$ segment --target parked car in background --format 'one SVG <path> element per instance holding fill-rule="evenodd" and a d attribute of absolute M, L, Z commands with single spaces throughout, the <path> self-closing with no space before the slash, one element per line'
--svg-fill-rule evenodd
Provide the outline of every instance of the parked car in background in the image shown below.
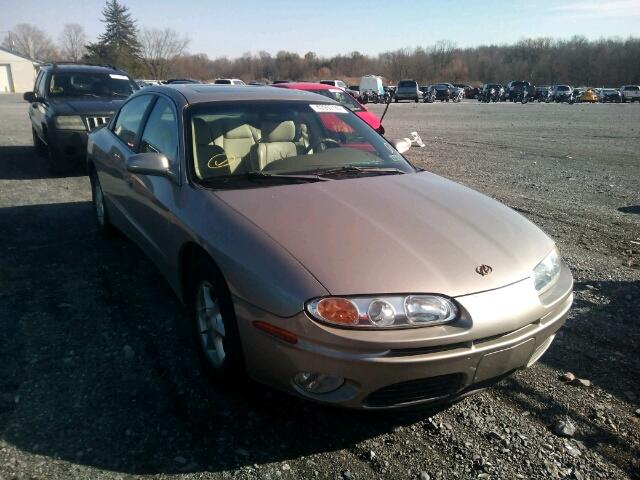
<path fill-rule="evenodd" d="M 246 85 L 245 82 L 240 79 L 234 78 L 219 78 L 213 81 L 213 83 L 217 85 L 234 85 L 239 86 Z"/>
<path fill-rule="evenodd" d="M 364 121 L 379 134 L 383 135 L 385 131 L 378 117 L 355 99 L 344 90 L 340 88 L 331 85 L 316 83 L 300 82 L 298 83 L 291 83 L 275 85 L 273 87 L 292 89 L 306 91 L 321 95 L 336 101 L 354 113 Z"/>
<path fill-rule="evenodd" d="M 552 99 L 552 94 L 553 88 L 550 86 L 544 85 L 540 85 L 535 87 L 534 95 L 532 101 L 544 102 L 549 103 Z"/>
<path fill-rule="evenodd" d="M 153 85 L 160 85 L 162 82 L 160 80 L 146 79 L 135 79 L 136 84 L 141 88 L 142 88 Z"/>
<path fill-rule="evenodd" d="M 573 93 L 573 88 L 568 85 L 556 85 L 553 89 L 553 100 L 557 103 L 561 103 L 565 102 L 569 103 L 573 103 L 575 99 Z"/>
<path fill-rule="evenodd" d="M 84 166 L 88 132 L 106 123 L 128 96 L 140 89 L 135 81 L 125 72 L 114 67 L 77 64 L 48 64 L 41 67 L 37 76 L 33 91 L 24 93 L 23 97 L 29 104 L 28 114 L 31 124 L 33 144 L 36 152 L 48 155 L 49 165 L 55 172 L 60 173 L 70 168 Z"/>
<path fill-rule="evenodd" d="M 622 98 L 621 94 L 619 90 L 614 88 L 601 88 L 599 95 L 599 101 L 603 103 L 622 103 Z"/>
<path fill-rule="evenodd" d="M 432 85 L 432 87 L 436 93 L 435 99 L 442 102 L 446 101 L 450 101 L 452 95 L 456 87 L 449 83 L 440 83 Z"/>
<path fill-rule="evenodd" d="M 508 83 L 504 90 L 504 98 L 510 101 L 514 101 L 518 98 L 522 98 L 523 91 L 527 91 L 529 96 L 532 97 L 534 94 L 534 88 L 530 82 L 526 81 L 518 80 L 520 81 L 512 81 Z"/>
<path fill-rule="evenodd" d="M 485 103 L 494 102 L 500 102 L 503 95 L 503 85 L 496 83 L 488 83 L 483 85 L 478 100 Z"/>
<path fill-rule="evenodd" d="M 320 82 L 319 83 L 327 85 L 329 85 L 337 87 L 344 89 L 348 89 L 348 87 L 344 81 L 340 80 L 320 80 Z"/>
<path fill-rule="evenodd" d="M 171 84 L 175 85 L 182 84 L 199 84 L 203 83 L 198 80 L 186 78 L 173 78 L 165 80 L 161 83 L 166 84 Z"/>
<path fill-rule="evenodd" d="M 590 88 L 585 88 L 579 94 L 575 96 L 576 102 L 581 103 L 598 103 L 598 96 L 594 90 Z"/>
<path fill-rule="evenodd" d="M 374 75 L 366 75 L 361 77 L 359 87 L 359 95 L 358 99 L 362 104 L 369 102 L 378 103 L 384 96 L 384 89 L 381 77 Z"/>
<path fill-rule="evenodd" d="M 399 153 L 409 147 L 405 141 L 389 143 L 347 109 L 331 99 L 289 89 L 183 85 L 150 87 L 131 97 L 107 126 L 91 133 L 87 157 L 97 229 L 106 234 L 117 228 L 133 240 L 158 268 L 187 309 L 195 347 L 210 378 L 234 383 L 251 379 L 311 401 L 341 407 L 372 410 L 457 401 L 539 361 L 568 317 L 573 300 L 573 279 L 553 240 L 521 214 L 478 192 L 413 166 Z M 340 133 L 328 127 L 342 123 Z"/>
<path fill-rule="evenodd" d="M 474 87 L 469 85 L 457 83 L 454 83 L 453 86 L 463 89 L 465 98 L 470 99 L 477 99 L 480 92 L 480 88 L 478 87 Z"/>
<path fill-rule="evenodd" d="M 394 96 L 394 100 L 396 103 L 401 100 L 407 100 L 416 102 L 419 102 L 421 96 L 417 82 L 414 80 L 405 79 L 398 82 L 396 90 Z"/>
<path fill-rule="evenodd" d="M 633 102 L 637 101 L 640 102 L 640 86 L 636 85 L 626 85 L 621 87 L 619 91 L 621 96 L 622 103 L 629 102 Z"/>

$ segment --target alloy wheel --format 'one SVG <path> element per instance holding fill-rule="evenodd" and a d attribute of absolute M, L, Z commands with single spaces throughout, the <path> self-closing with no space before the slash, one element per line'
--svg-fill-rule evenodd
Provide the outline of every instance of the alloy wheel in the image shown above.
<path fill-rule="evenodd" d="M 202 281 L 198 287 L 196 301 L 196 312 L 197 318 L 198 336 L 207 359 L 213 368 L 221 368 L 226 357 L 224 346 L 225 332 L 224 322 L 220 308 L 220 303 L 212 284 L 207 281 Z"/>

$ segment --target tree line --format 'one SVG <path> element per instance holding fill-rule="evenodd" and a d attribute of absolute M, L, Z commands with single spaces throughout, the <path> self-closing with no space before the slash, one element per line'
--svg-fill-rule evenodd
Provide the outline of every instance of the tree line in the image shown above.
<path fill-rule="evenodd" d="M 277 80 L 315 80 L 325 78 L 338 78 L 354 82 L 365 74 L 381 74 L 390 84 L 404 78 L 413 78 L 421 84 L 444 82 L 479 84 L 489 82 L 505 83 L 515 79 L 525 79 L 537 84 L 564 84 L 598 86 L 617 86 L 628 83 L 640 85 L 640 38 L 606 38 L 591 40 L 578 36 L 567 39 L 540 38 L 524 39 L 512 45 L 494 45 L 460 48 L 450 41 L 440 41 L 431 46 L 395 50 L 372 56 L 354 52 L 324 58 L 311 51 L 303 55 L 284 50 L 273 55 L 268 52 L 248 53 L 233 59 L 223 57 L 211 59 L 205 54 L 188 54 L 189 38 L 171 29 L 139 28 L 127 7 L 117 0 L 107 0 L 102 13 L 104 29 L 95 42 L 89 42 L 83 27 L 77 24 L 65 25 L 56 45 L 43 30 L 28 24 L 18 24 L 4 39 L 2 46 L 32 58 L 48 61 L 80 61 L 111 64 L 124 69 L 136 77 L 156 79 L 183 77 L 207 81 L 220 77 L 269 82 Z"/>

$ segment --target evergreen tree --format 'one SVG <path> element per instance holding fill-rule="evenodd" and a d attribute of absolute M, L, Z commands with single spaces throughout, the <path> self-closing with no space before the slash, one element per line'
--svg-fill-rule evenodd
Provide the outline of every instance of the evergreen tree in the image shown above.
<path fill-rule="evenodd" d="M 105 32 L 99 35 L 97 42 L 87 45 L 87 60 L 100 63 L 108 63 L 130 70 L 139 70 L 140 46 L 137 36 L 138 32 L 136 24 L 127 7 L 116 0 L 107 0 L 102 12 L 103 16 L 102 21 L 105 25 Z"/>

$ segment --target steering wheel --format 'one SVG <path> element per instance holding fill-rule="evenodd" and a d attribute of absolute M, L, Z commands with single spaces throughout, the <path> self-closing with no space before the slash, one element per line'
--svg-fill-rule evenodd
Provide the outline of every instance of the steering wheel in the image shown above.
<path fill-rule="evenodd" d="M 328 148 L 334 148 L 340 147 L 340 143 L 337 141 L 331 138 L 322 138 L 313 144 L 308 146 L 304 151 L 305 154 L 309 153 L 312 150 L 314 150 L 321 145 L 325 145 L 324 151 Z M 332 147 L 329 147 L 329 145 L 332 145 Z"/>

